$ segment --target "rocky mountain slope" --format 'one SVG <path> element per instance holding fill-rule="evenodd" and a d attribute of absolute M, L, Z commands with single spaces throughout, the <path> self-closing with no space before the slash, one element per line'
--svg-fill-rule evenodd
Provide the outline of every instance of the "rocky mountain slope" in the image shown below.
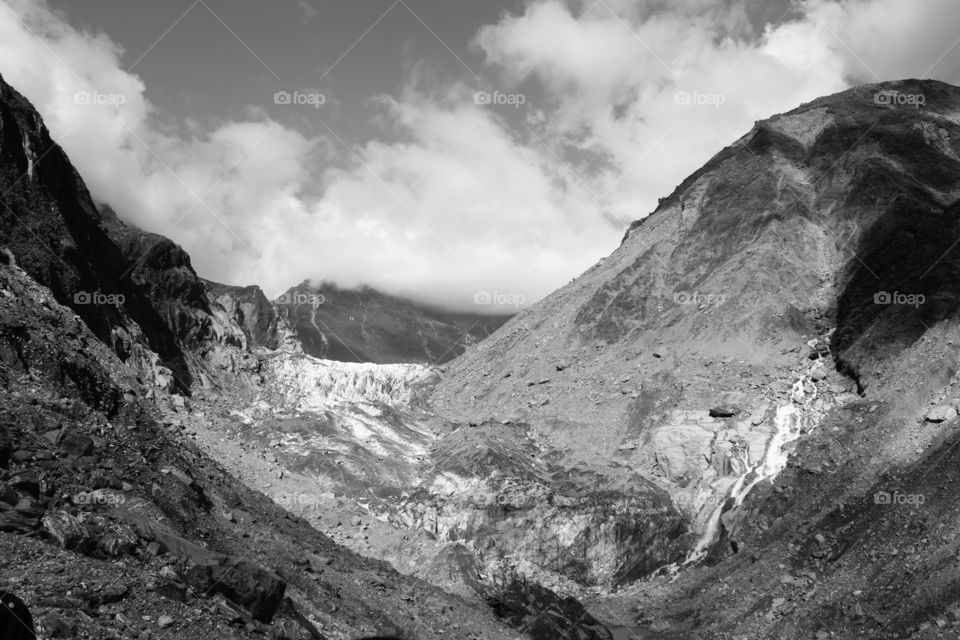
<path fill-rule="evenodd" d="M 405 631 L 416 637 L 622 638 L 950 638 L 960 631 L 956 434 L 959 404 L 956 246 L 960 245 L 960 89 L 936 82 L 907 81 L 855 88 L 762 122 L 681 184 L 651 216 L 633 225 L 614 254 L 477 345 L 465 346 L 470 319 L 440 316 L 376 294 L 297 287 L 272 304 L 259 290 L 203 282 L 173 242 L 125 226 L 109 210 L 99 211 L 28 103 L 0 81 L 0 149 L 5 252 L 0 263 L 0 461 L 0 543 L 8 589 L 19 592 L 47 626 L 107 637 L 181 632 L 177 637 L 234 637 L 269 632 L 278 637 L 349 637 L 374 631 Z M 318 359 L 442 361 L 452 344 L 464 354 L 442 368 Z"/>
<path fill-rule="evenodd" d="M 421 305 L 406 299 L 388 295 L 368 287 L 352 290 L 342 289 L 328 283 L 318 287 L 302 284 L 290 289 L 275 301 L 279 313 L 293 329 L 305 352 L 316 357 L 347 362 L 442 364 L 461 354 L 470 346 L 485 338 L 507 321 L 510 316 L 450 312 Z"/>
<path fill-rule="evenodd" d="M 634 472 L 668 493 L 692 531 L 680 559 L 660 554 L 664 578 L 647 578 L 618 596 L 599 595 L 589 605 L 621 619 L 650 623 L 676 637 L 956 637 L 956 538 L 951 532 L 957 512 L 951 464 L 956 416 L 957 333 L 960 188 L 960 89 L 943 83 L 912 80 L 855 88 L 763 121 L 682 183 L 650 216 L 631 226 L 617 251 L 576 280 L 514 318 L 492 337 L 451 364 L 431 399 L 444 416 L 526 423 L 574 466 L 605 459 L 614 461 L 604 474 L 613 479 Z"/>
<path fill-rule="evenodd" d="M 151 638 L 351 638 L 381 633 L 423 638 L 448 636 L 456 630 L 470 638 L 514 637 L 486 607 L 469 604 L 419 580 L 404 577 L 385 564 L 355 555 L 260 493 L 252 491 L 196 446 L 179 418 L 207 394 L 215 400 L 227 389 L 239 394 L 262 383 L 267 367 L 279 382 L 301 354 L 257 291 L 225 292 L 197 278 L 185 253 L 168 240 L 124 226 L 109 210 L 97 211 L 80 179 L 29 103 L 0 79 L 0 176 L 2 180 L 0 279 L 0 586 L 21 596 L 38 622 L 40 637 Z M 350 384 L 323 376 L 312 380 L 329 397 Z M 305 381 L 290 373 L 291 385 Z"/>

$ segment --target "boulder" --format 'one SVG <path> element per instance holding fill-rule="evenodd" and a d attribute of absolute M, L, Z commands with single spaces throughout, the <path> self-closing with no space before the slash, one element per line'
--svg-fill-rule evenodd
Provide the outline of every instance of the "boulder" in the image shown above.
<path fill-rule="evenodd" d="M 77 458 L 88 455 L 94 450 L 94 442 L 89 436 L 79 433 L 72 433 L 65 436 L 60 443 L 60 449 L 71 457 Z"/>
<path fill-rule="evenodd" d="M 729 418 L 738 415 L 741 411 L 740 407 L 730 404 L 720 404 L 710 409 L 709 412 L 710 417 L 717 418 Z"/>
<path fill-rule="evenodd" d="M 940 423 L 952 419 L 958 415 L 956 409 L 950 405 L 940 405 L 930 410 L 926 415 L 926 421 L 933 423 Z"/>
<path fill-rule="evenodd" d="M 142 508 L 134 510 L 128 509 L 121 510 L 144 540 L 155 544 L 158 551 L 175 556 L 185 561 L 189 567 L 185 580 L 193 588 L 208 595 L 221 594 L 234 604 L 243 609 L 255 620 L 266 623 L 271 621 L 285 593 L 286 583 L 275 574 L 248 560 L 219 554 L 175 534 L 162 524 L 142 517 L 151 510 L 147 502 Z"/>
<path fill-rule="evenodd" d="M 46 514 L 42 519 L 43 528 L 62 548 L 81 553 L 87 553 L 95 547 L 95 543 L 89 530 L 79 519 L 71 514 L 61 510 Z"/>

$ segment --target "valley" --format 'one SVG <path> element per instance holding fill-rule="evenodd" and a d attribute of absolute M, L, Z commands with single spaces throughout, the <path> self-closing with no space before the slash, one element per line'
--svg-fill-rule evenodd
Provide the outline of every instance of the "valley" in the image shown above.
<path fill-rule="evenodd" d="M 454 317 L 366 290 L 352 293 L 302 284 L 272 302 L 256 287 L 231 287 L 200 279 L 186 253 L 167 238 L 139 231 L 93 203 L 81 179 L 24 97 L 0 81 L 0 186 L 3 190 L 0 320 L 0 417 L 0 542 L 5 545 L 4 576 L 15 576 L 28 556 L 71 567 L 62 583 L 11 579 L 50 629 L 59 622 L 94 637 L 132 637 L 165 606 L 185 621 L 180 637 L 352 638 L 373 633 L 439 637 L 611 640 L 622 638 L 953 638 L 960 632 L 960 524 L 958 267 L 952 248 L 960 241 L 960 89 L 932 80 L 857 87 L 764 120 L 683 182 L 653 213 L 632 225 L 615 252 L 566 286 L 511 317 Z M 115 599 L 62 600 L 78 589 L 87 565 L 132 585 Z M 876 103 L 878 91 L 923 93 L 925 109 Z M 119 296 L 110 304 L 88 304 L 83 291 Z M 362 301 L 321 309 L 317 296 Z M 103 490 L 114 499 L 72 500 Z"/>

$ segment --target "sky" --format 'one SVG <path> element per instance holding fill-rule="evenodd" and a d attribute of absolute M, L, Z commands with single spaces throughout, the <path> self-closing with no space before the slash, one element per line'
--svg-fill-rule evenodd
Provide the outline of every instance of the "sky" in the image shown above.
<path fill-rule="evenodd" d="M 447 308 L 493 313 L 530 304 L 568 282 L 617 247 L 629 223 L 645 216 L 688 175 L 759 120 L 853 85 L 907 77 L 932 78 L 960 84 L 960 9 L 953 0 L 27 0 L 0 0 L 0 74 L 34 103 L 100 203 L 109 205 L 128 223 L 167 236 L 187 249 L 200 276 L 231 285 L 259 284 L 271 298 L 305 280 L 369 286 Z"/>

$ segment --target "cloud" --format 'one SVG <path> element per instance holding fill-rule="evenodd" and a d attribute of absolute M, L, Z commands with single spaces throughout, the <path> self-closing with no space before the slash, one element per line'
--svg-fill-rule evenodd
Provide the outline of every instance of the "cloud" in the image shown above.
<path fill-rule="evenodd" d="M 41 1 L 7 0 L 0 4 L 0 73 L 34 102 L 87 181 L 95 197 L 138 226 L 170 236 L 188 250 L 202 276 L 235 284 L 257 283 L 273 295 L 306 278 L 332 280 L 343 286 L 364 284 L 446 306 L 471 309 L 474 291 L 522 294 L 531 302 L 563 284 L 616 247 L 627 222 L 647 215 L 676 184 L 760 119 L 861 81 L 925 74 L 954 82 L 960 77 L 960 52 L 945 16 L 953 0 L 812 0 L 797 6 L 787 21 L 760 29 L 751 24 L 743 3 L 730 0 L 607 0 L 603 2 L 540 0 L 477 31 L 474 43 L 488 61 L 482 88 L 471 78 L 443 84 L 418 70 L 395 95 L 375 97 L 381 109 L 367 142 L 348 146 L 335 136 L 312 137 L 255 109 L 207 128 L 157 112 L 144 95 L 144 81 L 121 66 L 123 51 L 106 36 L 76 29 Z M 476 103 L 476 89 L 524 97 L 520 110 Z"/>

